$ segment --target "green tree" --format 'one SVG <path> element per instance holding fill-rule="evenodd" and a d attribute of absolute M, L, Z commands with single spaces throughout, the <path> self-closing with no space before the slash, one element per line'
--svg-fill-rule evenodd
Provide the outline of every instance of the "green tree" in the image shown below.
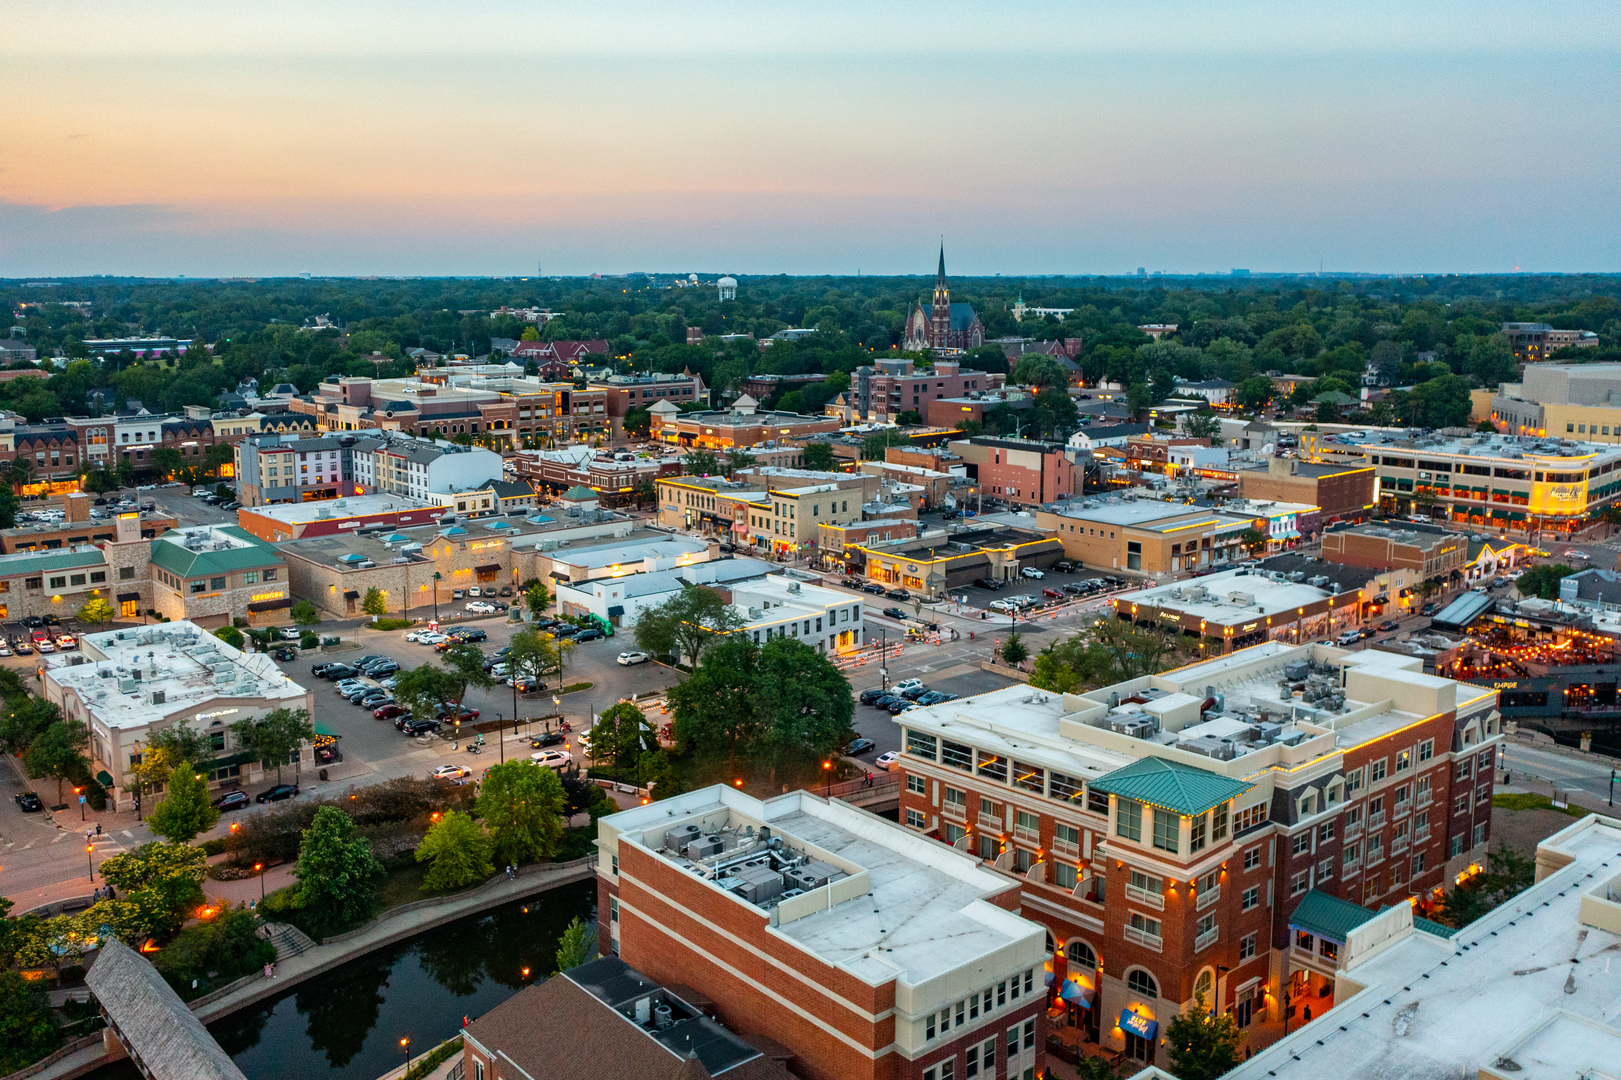
<path fill-rule="evenodd" d="M 1221 427 L 1220 418 L 1210 411 L 1202 411 L 1186 416 L 1182 427 L 1189 437 L 1210 439 L 1213 446 L 1220 445 Z"/>
<path fill-rule="evenodd" d="M 149 741 L 149 746 L 166 754 L 168 763 L 165 769 L 180 761 L 203 761 L 212 757 L 211 740 L 207 733 L 179 723 L 153 733 Z"/>
<path fill-rule="evenodd" d="M 386 614 L 387 609 L 385 593 L 380 588 L 373 586 L 368 588 L 362 601 L 362 611 L 366 614 L 374 617 L 380 617 Z"/>
<path fill-rule="evenodd" d="M 1032 354 L 1019 359 L 1011 381 L 1017 384 L 1038 387 L 1045 389 L 1065 389 L 1069 382 L 1068 371 L 1052 357 L 1044 354 Z"/>
<path fill-rule="evenodd" d="M 644 750 L 658 747 L 657 731 L 638 707 L 627 701 L 620 701 L 602 712 L 590 732 L 591 755 L 595 761 L 610 762 L 619 767 L 631 768 Z"/>
<path fill-rule="evenodd" d="M 802 456 L 803 466 L 807 469 L 821 471 L 832 471 L 836 468 L 833 450 L 830 444 L 825 442 L 812 442 L 804 445 Z"/>
<path fill-rule="evenodd" d="M 321 621 L 320 613 L 313 603 L 308 600 L 298 600 L 290 610 L 290 615 L 294 623 L 303 626 L 309 626 L 317 624 Z"/>
<path fill-rule="evenodd" d="M 88 744 L 88 731 L 82 722 L 75 720 L 56 720 L 28 744 L 24 760 L 30 779 L 55 778 L 58 783 L 58 803 L 62 802 L 62 781 L 68 777 L 83 775 L 89 770 L 84 751 Z"/>
<path fill-rule="evenodd" d="M 488 689 L 496 685 L 496 680 L 483 667 L 485 657 L 475 644 L 465 643 L 453 646 L 443 654 L 441 660 L 449 678 L 447 685 L 454 691 L 448 701 L 455 706 L 455 715 L 459 715 L 467 690 L 471 687 Z"/>
<path fill-rule="evenodd" d="M 588 924 L 580 917 L 576 916 L 561 935 L 556 953 L 557 968 L 554 975 L 581 965 L 596 957 L 597 950 L 597 931 L 595 922 Z"/>
<path fill-rule="evenodd" d="M 20 756 L 43 733 L 62 718 L 59 708 L 41 698 L 29 695 L 24 691 L 19 694 L 8 694 L 4 717 L 0 721 L 0 749 Z"/>
<path fill-rule="evenodd" d="M 35 983 L 24 978 L 20 972 L 5 970 L 0 972 L 0 1069 L 7 1075 L 19 1071 L 53 1052 L 61 1045 L 62 1036 L 55 1023 L 47 999 Z"/>
<path fill-rule="evenodd" d="M 375 884 L 385 871 L 372 854 L 368 840 L 355 835 L 355 825 L 350 816 L 333 805 L 319 807 L 310 826 L 303 834 L 299 857 L 293 871 L 297 884 L 295 900 L 302 907 L 330 925 L 354 924 L 366 918 L 375 906 Z"/>
<path fill-rule="evenodd" d="M 752 468 L 756 463 L 756 457 L 743 449 L 732 449 L 727 452 L 724 467 L 725 476 L 731 477 L 734 473 Z"/>
<path fill-rule="evenodd" d="M 1545 600 L 1553 600 L 1558 597 L 1559 583 L 1562 579 L 1576 572 L 1572 567 L 1564 564 L 1545 564 L 1535 566 L 1523 573 L 1516 583 L 1516 589 L 1524 597 L 1538 597 Z"/>
<path fill-rule="evenodd" d="M 886 457 L 888 447 L 908 445 L 910 441 L 906 435 L 896 429 L 887 429 L 868 436 L 863 439 L 860 456 L 862 460 L 883 461 Z"/>
<path fill-rule="evenodd" d="M 113 618 L 115 613 L 111 605 L 104 599 L 100 597 L 93 597 L 80 607 L 77 613 L 77 619 L 98 628 Z"/>
<path fill-rule="evenodd" d="M 165 479 L 172 478 L 185 467 L 185 462 L 178 450 L 172 447 L 158 447 L 151 452 L 149 460 L 152 469 Z"/>
<path fill-rule="evenodd" d="M 556 854 L 562 839 L 565 798 L 561 783 L 554 771 L 525 761 L 510 761 L 490 768 L 484 777 L 476 803 L 476 810 L 490 832 L 495 857 L 504 865 L 517 865 L 549 858 Z"/>
<path fill-rule="evenodd" d="M 122 790 L 134 796 L 138 807 L 143 802 L 147 789 L 162 782 L 172 768 L 173 760 L 165 748 L 158 746 L 149 746 L 139 752 L 140 761 L 132 763 L 126 770 Z"/>
<path fill-rule="evenodd" d="M 0 484 L 0 528 L 11 528 L 17 524 L 17 512 L 19 508 L 19 498 L 15 490 L 10 485 Z"/>
<path fill-rule="evenodd" d="M 451 699 L 456 689 L 452 676 L 446 669 L 432 663 L 425 664 L 399 672 L 393 692 L 396 701 L 419 719 L 435 717 L 442 705 Z"/>
<path fill-rule="evenodd" d="M 544 614 L 551 601 L 548 588 L 541 580 L 535 580 L 524 590 L 524 601 L 532 616 L 538 619 Z"/>
<path fill-rule="evenodd" d="M 774 768 L 808 756 L 822 758 L 845 745 L 852 734 L 853 700 L 848 679 L 829 659 L 801 641 L 777 636 L 761 647 L 753 670 L 752 691 L 755 709 L 762 724 L 762 749 Z"/>
<path fill-rule="evenodd" d="M 1154 403 L 1151 390 L 1148 385 L 1140 381 L 1136 381 L 1127 386 L 1126 405 L 1130 421 L 1140 422 L 1146 409 Z"/>
<path fill-rule="evenodd" d="M 239 746 L 246 747 L 263 762 L 275 762 L 279 783 L 282 768 L 304 743 L 315 738 L 314 726 L 308 710 L 279 707 L 259 717 L 240 721 L 230 726 Z"/>
<path fill-rule="evenodd" d="M 167 779 L 168 787 L 165 797 L 154 810 L 148 820 L 149 828 L 156 834 L 176 843 L 188 843 L 200 834 L 214 828 L 221 812 L 211 804 L 206 783 L 189 762 L 182 761 L 171 770 Z"/>
<path fill-rule="evenodd" d="M 239 650 L 245 648 L 245 638 L 241 631 L 233 626 L 225 626 L 213 631 L 215 637 Z"/>
<path fill-rule="evenodd" d="M 1241 1032 L 1233 1018 L 1225 1015 L 1212 1015 L 1201 992 L 1195 995 L 1194 1007 L 1172 1018 L 1167 1026 L 1166 1042 L 1171 1069 L 1179 1080 L 1215 1080 L 1238 1064 Z"/>
<path fill-rule="evenodd" d="M 680 784 L 669 753 L 661 748 L 643 753 L 637 761 L 635 779 L 638 786 L 649 790 L 654 802 L 680 793 Z"/>
<path fill-rule="evenodd" d="M 1004 663 L 1014 667 L 1021 665 L 1029 656 L 1029 649 L 1024 643 L 1022 635 L 1013 630 L 1001 647 L 1001 655 Z"/>
<path fill-rule="evenodd" d="M 417 862 L 433 861 L 422 886 L 426 890 L 456 889 L 487 879 L 494 873 L 491 857 L 491 840 L 484 830 L 470 815 L 458 810 L 448 810 L 431 827 L 415 851 Z"/>
<path fill-rule="evenodd" d="M 750 746 L 765 728 L 755 692 L 755 670 L 759 655 L 757 647 L 740 636 L 731 637 L 711 649 L 689 677 L 667 691 L 675 734 L 681 745 L 695 747 L 700 753 L 712 754 L 725 750 L 729 774 L 735 775 L 737 752 Z"/>
<path fill-rule="evenodd" d="M 656 656 L 673 656 L 693 664 L 698 663 L 706 649 L 720 637 L 731 633 L 743 625 L 744 619 L 721 594 L 708 587 L 683 583 L 684 587 L 663 603 L 639 614 L 634 636 L 639 647 Z"/>
<path fill-rule="evenodd" d="M 129 936 L 124 938 L 128 944 L 152 936 L 167 936 L 179 928 L 203 902 L 202 882 L 205 876 L 207 855 L 201 848 L 184 843 L 151 841 L 131 851 L 108 857 L 97 868 L 103 879 L 121 894 L 119 903 L 130 905 L 119 914 Z M 86 915 L 102 907 L 96 904 Z"/>
<path fill-rule="evenodd" d="M 1257 375 L 1246 379 L 1237 386 L 1235 396 L 1241 408 L 1250 413 L 1258 413 L 1264 409 L 1270 401 L 1274 392 L 1274 387 L 1270 379 L 1264 376 Z"/>
<path fill-rule="evenodd" d="M 683 471 L 685 475 L 694 476 L 709 476 L 720 475 L 722 470 L 720 461 L 714 453 L 703 449 L 693 449 L 686 454 L 682 460 Z"/>

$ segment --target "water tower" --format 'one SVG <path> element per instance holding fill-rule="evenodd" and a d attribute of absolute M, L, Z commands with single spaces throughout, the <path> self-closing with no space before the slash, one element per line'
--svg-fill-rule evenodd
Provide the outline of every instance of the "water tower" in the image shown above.
<path fill-rule="evenodd" d="M 737 280 L 728 275 L 721 277 L 717 283 L 718 289 L 718 297 L 720 301 L 735 300 L 737 291 Z"/>

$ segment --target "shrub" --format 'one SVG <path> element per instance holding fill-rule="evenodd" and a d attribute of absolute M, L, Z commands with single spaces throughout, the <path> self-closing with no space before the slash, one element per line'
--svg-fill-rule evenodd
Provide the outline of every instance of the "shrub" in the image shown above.
<path fill-rule="evenodd" d="M 373 628 L 380 631 L 386 631 L 406 629 L 415 624 L 416 620 L 399 618 L 382 618 L 369 625 Z"/>
<path fill-rule="evenodd" d="M 208 840 L 198 845 L 206 856 L 212 857 L 223 853 L 227 847 L 227 839 L 222 837 Z"/>
<path fill-rule="evenodd" d="M 217 985 L 225 984 L 261 968 L 276 958 L 275 946 L 255 935 L 259 919 L 244 908 L 228 908 L 213 920 L 184 929 L 154 956 L 154 966 L 183 998 L 195 997 Z"/>
<path fill-rule="evenodd" d="M 303 650 L 311 650 L 319 647 L 319 640 L 318 635 L 313 632 L 305 632 L 300 639 L 299 647 Z"/>
<path fill-rule="evenodd" d="M 297 885 L 290 885 L 268 893 L 260 904 L 258 910 L 261 915 L 268 918 L 274 916 L 278 918 L 272 921 L 284 921 L 290 916 L 303 909 L 297 898 Z"/>

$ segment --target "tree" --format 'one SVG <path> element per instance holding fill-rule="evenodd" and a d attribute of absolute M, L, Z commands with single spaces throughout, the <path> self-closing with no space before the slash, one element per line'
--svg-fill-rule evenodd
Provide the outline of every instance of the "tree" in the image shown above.
<path fill-rule="evenodd" d="M 496 679 L 485 670 L 483 653 L 472 643 L 461 643 L 453 646 L 443 654 L 441 660 L 448 676 L 448 686 L 454 691 L 448 700 L 455 708 L 453 715 L 459 716 L 464 698 L 469 687 L 488 689 L 496 685 Z"/>
<path fill-rule="evenodd" d="M 1212 1015 L 1202 993 L 1196 993 L 1193 1008 L 1172 1018 L 1167 1027 L 1167 1045 L 1171 1069 L 1179 1080 L 1214 1080 L 1235 1067 L 1239 1060 L 1240 1030 L 1231 1015 Z"/>
<path fill-rule="evenodd" d="M 362 601 L 362 612 L 375 618 L 385 615 L 387 610 L 385 593 L 379 588 L 374 586 L 368 588 Z"/>
<path fill-rule="evenodd" d="M 88 744 L 88 731 L 82 722 L 75 720 L 57 720 L 36 737 L 27 748 L 25 761 L 29 778 L 55 778 L 58 783 L 58 803 L 62 802 L 62 781 L 68 777 L 84 774 L 89 767 L 84 752 Z"/>
<path fill-rule="evenodd" d="M 1021 665 L 1029 656 L 1028 647 L 1024 644 L 1022 635 L 1013 630 L 1001 647 L 1001 655 L 1004 663 L 1014 667 Z"/>
<path fill-rule="evenodd" d="M 1021 385 L 1033 386 L 1048 389 L 1064 389 L 1069 383 L 1068 371 L 1052 357 L 1044 354 L 1031 354 L 1020 359 L 1013 373 L 1012 382 Z"/>
<path fill-rule="evenodd" d="M 619 701 L 600 714 L 590 733 L 591 754 L 595 761 L 610 762 L 621 768 L 632 768 L 643 751 L 658 747 L 658 733 L 639 708 L 627 701 Z"/>
<path fill-rule="evenodd" d="M 1240 383 L 1236 389 L 1236 397 L 1241 408 L 1253 414 L 1261 412 L 1270 401 L 1274 392 L 1274 387 L 1270 379 L 1265 376 L 1256 375 L 1249 378 Z"/>
<path fill-rule="evenodd" d="M 206 783 L 189 762 L 182 761 L 169 772 L 166 796 L 153 811 L 148 821 L 149 828 L 156 834 L 176 843 L 187 843 L 215 826 L 221 812 L 211 804 Z"/>
<path fill-rule="evenodd" d="M 831 444 L 824 442 L 812 442 L 803 447 L 802 459 L 805 469 L 821 471 L 833 471 L 835 467 L 835 459 Z"/>
<path fill-rule="evenodd" d="M 275 763 L 279 783 L 283 765 L 307 741 L 312 741 L 315 737 L 313 722 L 308 711 L 302 708 L 295 710 L 282 707 L 271 711 L 258 718 L 239 721 L 230 727 L 238 744 L 246 747 L 262 761 Z"/>
<path fill-rule="evenodd" d="M 1220 445 L 1221 427 L 1220 418 L 1210 411 L 1202 411 L 1186 416 L 1183 426 L 1185 432 L 1189 437 L 1210 439 L 1213 445 Z"/>
<path fill-rule="evenodd" d="M 1247 553 L 1252 555 L 1264 550 L 1268 542 L 1267 536 L 1253 527 L 1245 530 L 1240 537 L 1241 543 Z"/>
<path fill-rule="evenodd" d="M 146 790 L 160 782 L 166 777 L 172 767 L 173 761 L 166 749 L 152 744 L 137 754 L 140 760 L 132 763 L 125 771 L 125 778 L 122 790 L 134 796 L 138 809 L 143 801 Z"/>
<path fill-rule="evenodd" d="M 1055 692 L 1070 692 L 1109 684 L 1172 669 L 1198 653 L 1198 645 L 1182 635 L 1155 627 L 1137 627 L 1126 621 L 1105 616 L 1097 619 L 1078 635 L 1045 647 L 1035 658 L 1030 685 Z"/>
<path fill-rule="evenodd" d="M 428 890 L 457 889 L 488 878 L 495 872 L 491 860 L 491 840 L 484 830 L 470 815 L 458 810 L 451 810 L 443 813 L 427 833 L 415 851 L 416 862 L 433 861 L 421 887 Z"/>
<path fill-rule="evenodd" d="M 839 750 L 852 734 L 853 701 L 848 680 L 832 662 L 805 643 L 791 638 L 775 637 L 759 649 L 752 676 L 753 707 L 762 724 L 760 746 L 773 768 L 807 756 L 820 758 Z"/>
<path fill-rule="evenodd" d="M 1555 600 L 1559 594 L 1559 581 L 1575 572 L 1573 568 L 1564 564 L 1543 564 L 1531 568 L 1523 573 L 1516 583 L 1516 589 L 1524 597 L 1535 596 L 1545 600 Z"/>
<path fill-rule="evenodd" d="M 317 624 L 321 621 L 320 613 L 313 603 L 308 600 L 300 600 L 291 607 L 290 614 L 293 622 L 301 626 L 309 626 Z"/>
<path fill-rule="evenodd" d="M 686 454 L 682 461 L 684 475 L 695 476 L 704 476 L 719 475 L 722 471 L 719 459 L 713 452 L 702 449 L 693 449 Z"/>
<path fill-rule="evenodd" d="M 158 447 L 151 452 L 149 459 L 151 467 L 161 476 L 166 479 L 172 478 L 185 467 L 185 462 L 178 450 L 172 447 Z"/>
<path fill-rule="evenodd" d="M 1152 393 L 1147 384 L 1139 381 L 1131 383 L 1127 388 L 1126 405 L 1130 420 L 1135 422 L 1141 420 L 1143 412 L 1153 403 Z"/>
<path fill-rule="evenodd" d="M 30 480 L 33 470 L 33 460 L 23 455 L 18 455 L 11 460 L 7 466 L 11 483 L 18 487 L 26 485 Z"/>
<path fill-rule="evenodd" d="M 0 1069 L 6 1075 L 19 1071 L 55 1051 L 62 1041 L 62 1036 L 55 1023 L 46 996 L 35 983 L 24 978 L 20 972 L 4 969 L 0 974 Z"/>
<path fill-rule="evenodd" d="M 528 761 L 511 761 L 491 767 L 485 775 L 476 804 L 476 810 L 490 832 L 494 854 L 502 864 L 520 865 L 554 856 L 562 842 L 565 799 L 560 780 L 552 769 L 538 767 Z"/>
<path fill-rule="evenodd" d="M 154 732 L 149 741 L 150 749 L 161 751 L 168 756 L 165 770 L 180 761 L 198 762 L 209 759 L 212 755 L 211 740 L 208 734 L 181 723 L 176 723 L 167 728 Z"/>
<path fill-rule="evenodd" d="M 727 477 L 731 477 L 734 473 L 752 468 L 756 463 L 756 457 L 743 449 L 732 449 L 727 452 L 724 468 L 724 472 Z"/>
<path fill-rule="evenodd" d="M 544 614 L 551 600 L 547 586 L 541 580 L 535 580 L 524 590 L 524 601 L 532 616 L 537 619 Z"/>
<path fill-rule="evenodd" d="M 556 953 L 557 968 L 554 975 L 581 965 L 596 957 L 597 950 L 597 931 L 595 922 L 588 924 L 580 917 L 576 916 L 561 935 Z"/>
<path fill-rule="evenodd" d="M 645 752 L 638 760 L 635 775 L 637 785 L 650 791 L 652 799 L 657 801 L 680 793 L 680 784 L 669 753 L 661 748 Z"/>
<path fill-rule="evenodd" d="M 546 677 L 559 668 L 559 658 L 554 636 L 530 629 L 516 632 L 510 639 L 506 661 L 509 672 L 516 677 L 530 678 L 544 686 Z"/>
<path fill-rule="evenodd" d="M 292 872 L 298 883 L 294 898 L 298 904 L 331 924 L 341 925 L 359 922 L 371 913 L 375 902 L 375 884 L 384 873 L 383 867 L 372 854 L 368 840 L 354 835 L 355 825 L 350 816 L 333 805 L 319 807 L 310 826 L 303 834 L 299 857 Z"/>
<path fill-rule="evenodd" d="M 705 650 L 720 636 L 729 634 L 742 626 L 744 619 L 721 594 L 708 587 L 683 583 L 683 588 L 663 603 L 640 613 L 635 629 L 635 640 L 641 648 L 656 656 L 672 656 L 697 664 Z"/>
<path fill-rule="evenodd" d="M 53 724 L 62 719 L 59 707 L 41 698 L 29 695 L 25 691 L 16 694 L 8 693 L 4 718 L 0 722 L 0 750 L 21 756 L 34 741 Z"/>
<path fill-rule="evenodd" d="M 1531 885 L 1535 879 L 1536 862 L 1511 848 L 1501 848 L 1498 852 L 1489 853 L 1487 870 L 1471 877 L 1446 894 L 1435 913 L 1438 920 L 1455 927 L 1466 926 Z"/>
<path fill-rule="evenodd" d="M 213 631 L 215 637 L 241 651 L 245 646 L 245 638 L 241 631 L 233 626 L 225 626 Z"/>
<path fill-rule="evenodd" d="M 885 459 L 887 447 L 908 445 L 910 441 L 900 430 L 887 429 L 868 436 L 863 439 L 860 456 L 862 460 L 870 460 L 881 461 Z"/>
<path fill-rule="evenodd" d="M 19 499 L 17 493 L 8 485 L 0 485 L 0 528 L 10 528 L 15 526 L 17 522 L 16 516 L 19 506 Z"/>
<path fill-rule="evenodd" d="M 184 843 L 151 841 L 131 851 L 108 857 L 97 867 L 104 880 L 122 894 L 119 901 L 133 907 L 124 916 L 125 926 L 142 940 L 148 935 L 163 936 L 174 933 L 204 900 L 201 884 L 205 876 L 208 855 L 201 848 Z M 101 904 L 89 910 L 94 913 Z"/>
<path fill-rule="evenodd" d="M 921 413 L 915 409 L 910 409 L 901 411 L 896 417 L 895 422 L 901 426 L 921 426 L 924 422 Z"/>

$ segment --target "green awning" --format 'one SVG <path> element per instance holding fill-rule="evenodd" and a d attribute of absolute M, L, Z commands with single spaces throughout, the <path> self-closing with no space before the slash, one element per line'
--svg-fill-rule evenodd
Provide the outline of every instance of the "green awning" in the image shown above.
<path fill-rule="evenodd" d="M 323 722 L 317 721 L 314 725 L 314 730 L 317 736 L 328 736 L 337 737 L 337 733 Z"/>
<path fill-rule="evenodd" d="M 1201 814 L 1252 789 L 1253 785 L 1198 768 L 1157 758 L 1145 758 L 1107 774 L 1090 785 L 1091 789 L 1191 816 Z"/>
<path fill-rule="evenodd" d="M 1317 890 L 1312 890 L 1306 894 L 1289 918 L 1289 927 L 1344 945 L 1353 930 L 1378 914 L 1370 909 Z"/>
<path fill-rule="evenodd" d="M 112 776 L 107 771 L 103 770 L 96 774 L 96 780 L 104 787 L 110 789 L 113 787 L 115 782 Z"/>
<path fill-rule="evenodd" d="M 252 752 L 244 751 L 200 763 L 195 767 L 199 773 L 206 773 L 233 766 L 247 764 L 257 759 Z"/>

